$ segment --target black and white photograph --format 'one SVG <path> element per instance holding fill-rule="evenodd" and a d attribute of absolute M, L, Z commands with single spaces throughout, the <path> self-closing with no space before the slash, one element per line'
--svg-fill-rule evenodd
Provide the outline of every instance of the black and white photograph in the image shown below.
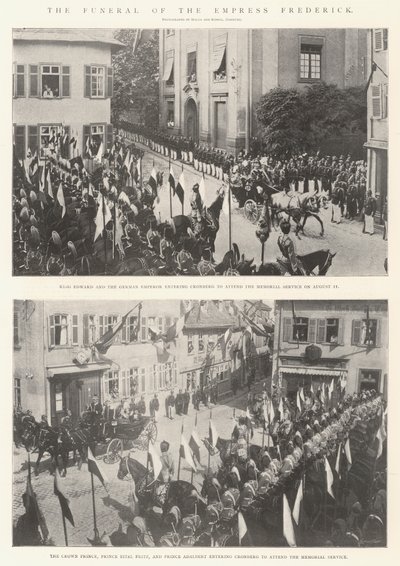
<path fill-rule="evenodd" d="M 13 521 L 13 546 L 216 547 L 386 547 L 387 459 L 388 303 L 384 300 L 109 300 L 14 300 Z"/>
<path fill-rule="evenodd" d="M 13 239 L 13 276 L 120 275 L 159 275 L 386 276 L 388 269 L 388 28 L 205 28 L 199 29 L 13 28 L 13 182 L 12 193 Z"/>

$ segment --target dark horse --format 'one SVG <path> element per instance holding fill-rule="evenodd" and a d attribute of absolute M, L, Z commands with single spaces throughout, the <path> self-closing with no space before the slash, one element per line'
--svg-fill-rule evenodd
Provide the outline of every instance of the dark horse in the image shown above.
<path fill-rule="evenodd" d="M 307 275 L 311 275 L 313 274 L 321 276 L 325 276 L 332 264 L 332 261 L 336 254 L 331 252 L 328 250 L 318 250 L 305 255 L 298 256 L 304 267 Z M 292 274 L 287 266 L 279 261 L 261 264 L 255 275 L 271 275 L 275 276 L 284 275 L 287 273 Z M 317 268 L 317 273 L 314 272 Z"/>

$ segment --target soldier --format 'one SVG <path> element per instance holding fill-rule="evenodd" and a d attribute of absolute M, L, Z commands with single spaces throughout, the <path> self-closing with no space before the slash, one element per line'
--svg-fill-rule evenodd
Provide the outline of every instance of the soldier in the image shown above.
<path fill-rule="evenodd" d="M 294 244 L 292 240 L 289 235 L 290 229 L 290 223 L 285 220 L 281 222 L 280 227 L 282 233 L 278 239 L 278 245 L 283 257 L 280 261 L 283 265 L 289 267 L 289 272 L 293 275 L 307 275 L 306 271 L 301 261 L 295 252 Z"/>
<path fill-rule="evenodd" d="M 137 408 L 139 415 L 145 415 L 146 411 L 146 406 L 144 398 L 144 396 L 142 395 L 137 405 Z"/>
<path fill-rule="evenodd" d="M 166 416 L 171 420 L 173 419 L 172 414 L 172 409 L 175 405 L 175 398 L 172 390 L 169 395 L 166 399 L 165 401 L 166 411 Z"/>
<path fill-rule="evenodd" d="M 363 233 L 366 233 L 372 235 L 374 234 L 374 216 L 376 212 L 377 207 L 376 200 L 372 195 L 372 191 L 368 189 L 366 201 L 364 207 L 364 222 Z"/>
<path fill-rule="evenodd" d="M 159 404 L 157 393 L 155 393 L 153 398 L 150 402 L 150 407 L 149 405 L 150 412 L 150 416 L 153 417 L 155 422 L 157 422 L 158 418 Z"/>
<path fill-rule="evenodd" d="M 186 415 L 188 414 L 188 409 L 190 401 L 190 394 L 188 390 L 189 389 L 186 389 L 183 395 L 183 414 Z"/>
<path fill-rule="evenodd" d="M 183 396 L 182 391 L 180 388 L 179 391 L 176 397 L 175 406 L 176 414 L 180 416 L 182 415 L 183 407 Z"/>
<path fill-rule="evenodd" d="M 201 220 L 203 208 L 203 203 L 201 197 L 199 193 L 199 185 L 197 182 L 192 188 L 192 192 L 190 197 L 191 215 L 195 221 L 200 222 Z"/>
<path fill-rule="evenodd" d="M 198 262 L 197 268 L 201 276 L 212 276 L 216 275 L 216 273 L 214 267 L 212 263 L 211 255 L 211 251 L 209 248 L 205 248 L 202 252 L 202 258 L 199 263 Z"/>
<path fill-rule="evenodd" d="M 162 441 L 160 445 L 161 455 L 160 459 L 162 464 L 161 477 L 163 483 L 169 483 L 173 478 L 175 470 L 175 466 L 174 461 L 172 456 L 169 452 L 170 444 L 166 441 Z"/>

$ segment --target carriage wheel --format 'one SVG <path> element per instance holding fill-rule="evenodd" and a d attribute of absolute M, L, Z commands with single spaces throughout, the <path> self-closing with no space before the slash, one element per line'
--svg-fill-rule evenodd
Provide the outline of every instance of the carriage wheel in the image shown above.
<path fill-rule="evenodd" d="M 104 458 L 104 462 L 108 464 L 112 464 L 121 459 L 122 459 L 123 449 L 123 444 L 122 440 L 118 438 L 113 438 L 108 445 L 107 452 Z"/>
<path fill-rule="evenodd" d="M 250 199 L 245 202 L 243 209 L 245 218 L 253 224 L 256 224 L 259 218 L 259 213 L 257 205 L 254 201 Z"/>
<path fill-rule="evenodd" d="M 149 443 L 154 444 L 157 438 L 157 427 L 154 422 L 150 422 L 143 430 L 138 439 L 140 446 L 142 450 L 147 450 Z"/>

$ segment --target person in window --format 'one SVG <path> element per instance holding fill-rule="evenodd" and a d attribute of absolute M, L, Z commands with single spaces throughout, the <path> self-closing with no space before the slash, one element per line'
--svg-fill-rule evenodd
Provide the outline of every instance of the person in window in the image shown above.
<path fill-rule="evenodd" d="M 278 246 L 282 254 L 282 259 L 278 261 L 286 267 L 287 267 L 291 275 L 306 275 L 305 269 L 300 259 L 296 254 L 294 245 L 293 240 L 289 237 L 290 229 L 290 223 L 285 220 L 281 222 L 280 227 L 282 233 L 278 239 Z"/>
<path fill-rule="evenodd" d="M 53 92 L 50 87 L 46 84 L 44 85 L 43 96 L 45 98 L 53 98 Z"/>

